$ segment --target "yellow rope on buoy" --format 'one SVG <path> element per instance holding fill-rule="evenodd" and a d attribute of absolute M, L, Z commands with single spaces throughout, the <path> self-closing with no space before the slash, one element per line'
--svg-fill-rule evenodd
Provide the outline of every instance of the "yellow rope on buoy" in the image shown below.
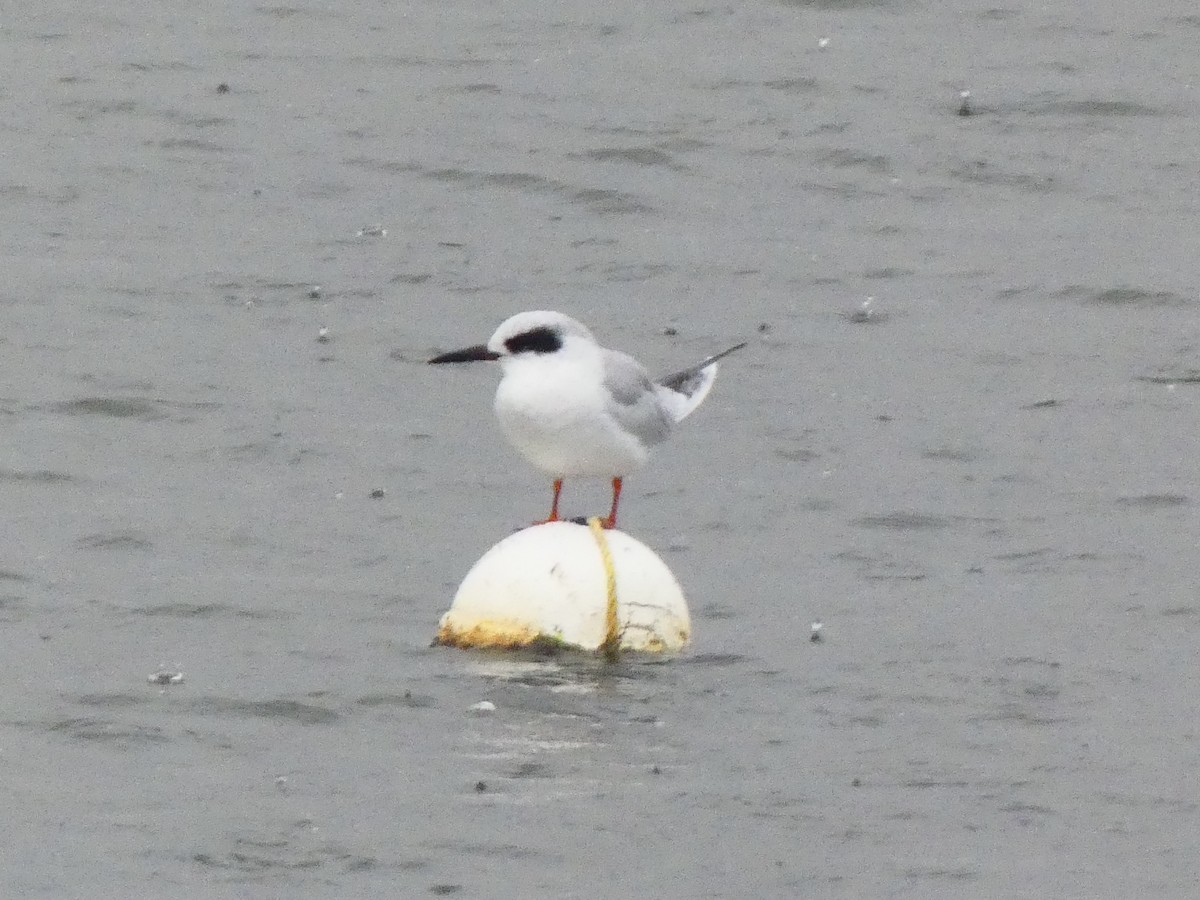
<path fill-rule="evenodd" d="M 607 602 L 606 613 L 606 636 L 600 648 L 609 662 L 616 661 L 619 655 L 620 634 L 618 617 L 616 573 L 611 551 L 602 524 L 603 520 L 598 517 L 591 517 L 588 523 L 599 549 L 606 579 Z"/>

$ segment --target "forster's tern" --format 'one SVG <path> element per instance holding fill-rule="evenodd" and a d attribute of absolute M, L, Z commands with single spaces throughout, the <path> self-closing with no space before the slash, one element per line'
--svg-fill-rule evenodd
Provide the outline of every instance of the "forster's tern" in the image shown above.
<path fill-rule="evenodd" d="M 654 384 L 634 357 L 599 346 L 586 326 L 563 314 L 551 311 L 528 311 L 513 316 L 501 324 L 487 343 L 447 353 L 428 360 L 432 365 L 496 359 L 504 372 L 493 406 L 507 439 L 527 460 L 554 479 L 553 501 L 548 521 L 557 521 L 559 500 L 564 478 L 578 476 L 612 478 L 612 505 L 604 527 L 615 528 L 623 477 L 646 463 L 650 446 L 665 440 L 674 425 L 698 407 L 713 386 L 719 359 L 746 345 L 742 342 Z"/>

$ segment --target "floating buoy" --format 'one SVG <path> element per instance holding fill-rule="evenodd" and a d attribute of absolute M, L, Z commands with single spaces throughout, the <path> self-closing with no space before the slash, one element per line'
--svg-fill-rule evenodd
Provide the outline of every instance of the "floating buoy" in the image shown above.
<path fill-rule="evenodd" d="M 561 520 L 530 527 L 501 540 L 473 566 L 458 589 L 450 609 L 443 615 L 435 644 L 465 648 L 513 649 L 554 648 L 601 651 L 611 658 L 621 651 L 660 653 L 683 650 L 690 639 L 690 618 L 682 591 L 666 564 L 648 547 L 623 532 L 602 529 L 594 518 L 587 526 Z"/>

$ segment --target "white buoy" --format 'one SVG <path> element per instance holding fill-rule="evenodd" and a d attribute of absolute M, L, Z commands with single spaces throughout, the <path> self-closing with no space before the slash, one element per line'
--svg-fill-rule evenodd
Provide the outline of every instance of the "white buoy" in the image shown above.
<path fill-rule="evenodd" d="M 475 564 L 460 585 L 450 609 L 443 615 L 435 644 L 469 648 L 515 649 L 542 646 L 557 646 L 592 651 L 674 652 L 685 648 L 690 638 L 690 617 L 681 589 L 665 563 L 649 548 L 620 530 L 599 530 L 569 522 L 552 522 L 524 529 L 500 541 Z"/>

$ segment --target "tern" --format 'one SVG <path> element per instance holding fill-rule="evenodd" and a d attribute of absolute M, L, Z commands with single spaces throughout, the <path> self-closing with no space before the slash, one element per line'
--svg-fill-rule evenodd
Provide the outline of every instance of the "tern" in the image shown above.
<path fill-rule="evenodd" d="M 503 374 L 495 396 L 494 411 L 507 439 L 525 459 L 553 479 L 553 501 L 547 522 L 559 521 L 559 501 L 565 478 L 600 477 L 612 479 L 612 505 L 603 527 L 615 529 L 623 478 L 646 464 L 650 447 L 666 440 L 674 426 L 697 408 L 712 388 L 720 359 L 745 346 L 742 342 L 654 383 L 639 362 L 626 353 L 602 347 L 584 325 L 560 312 L 540 310 L 519 313 L 504 321 L 487 342 L 430 358 L 429 364 L 499 361 Z"/>

